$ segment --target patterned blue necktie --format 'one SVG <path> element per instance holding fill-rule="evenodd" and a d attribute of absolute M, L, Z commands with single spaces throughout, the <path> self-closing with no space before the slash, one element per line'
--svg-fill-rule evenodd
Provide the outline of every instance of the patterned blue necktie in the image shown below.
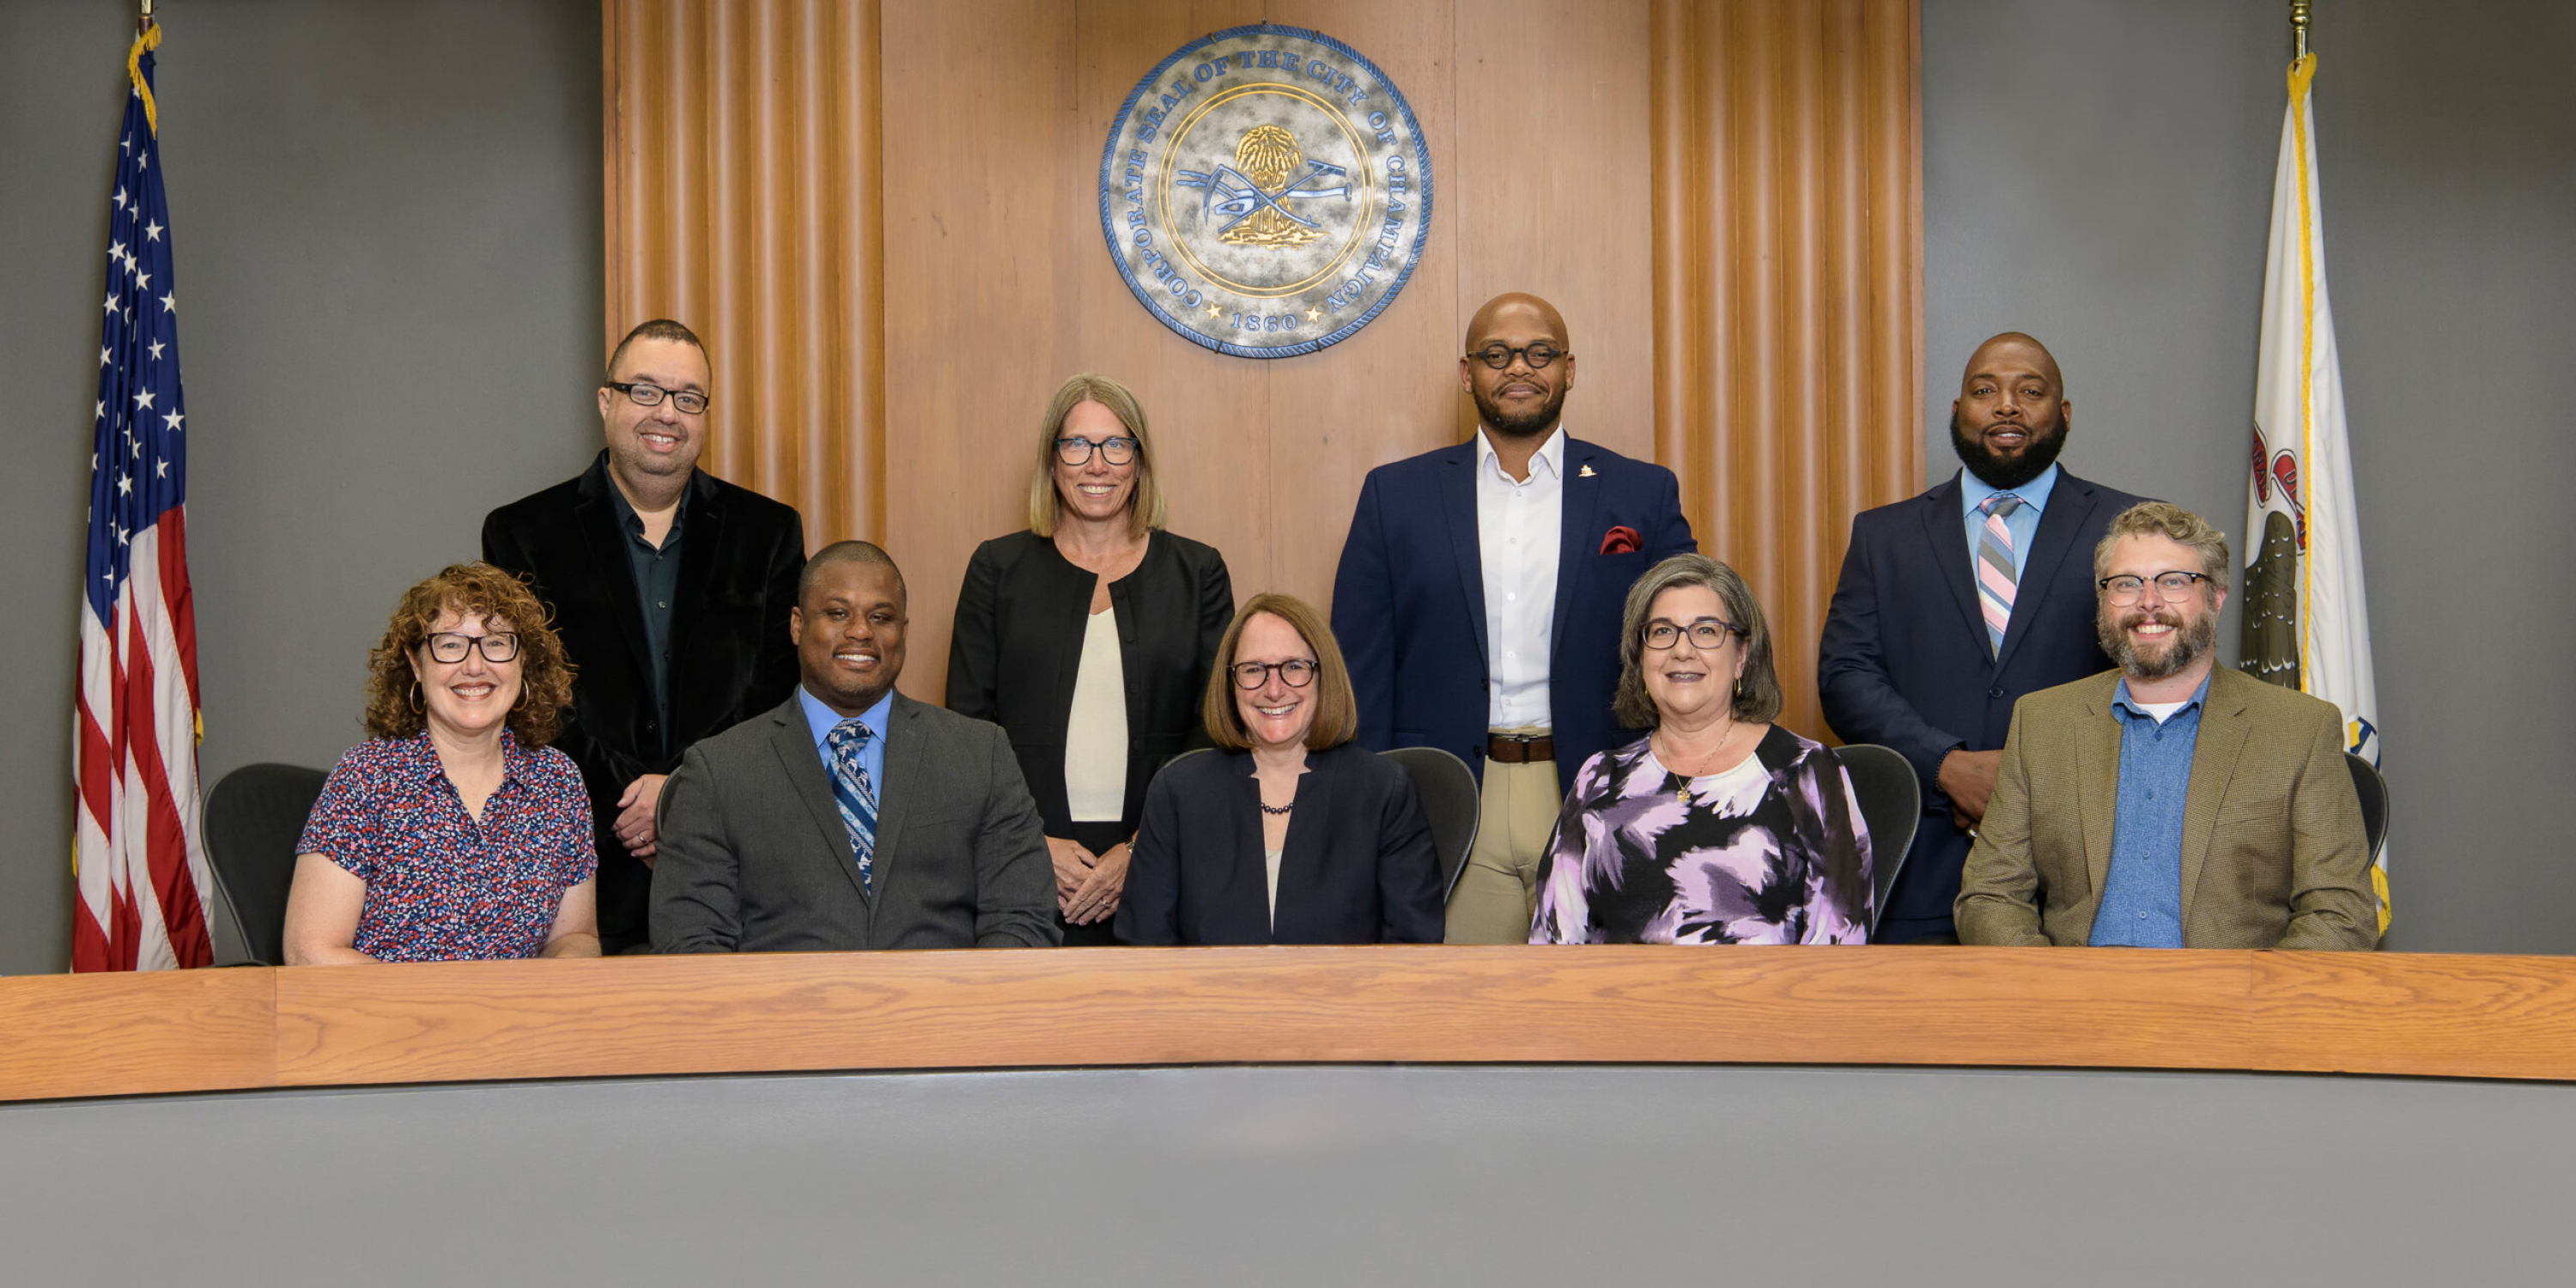
<path fill-rule="evenodd" d="M 872 735 L 860 720 L 853 718 L 839 723 L 827 734 L 826 743 L 831 752 L 834 797 L 849 836 L 862 890 L 872 895 L 872 856 L 878 808 L 877 795 L 860 757 Z"/>

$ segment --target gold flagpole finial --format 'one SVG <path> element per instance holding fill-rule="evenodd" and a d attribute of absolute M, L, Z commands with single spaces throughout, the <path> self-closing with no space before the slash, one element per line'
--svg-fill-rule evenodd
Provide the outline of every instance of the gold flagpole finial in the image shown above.
<path fill-rule="evenodd" d="M 2306 57 L 2308 52 L 2308 38 L 2311 21 L 2311 0 L 2291 0 L 2289 7 L 2294 50 L 2294 60 Z M 147 10 L 150 0 L 146 0 Z"/>

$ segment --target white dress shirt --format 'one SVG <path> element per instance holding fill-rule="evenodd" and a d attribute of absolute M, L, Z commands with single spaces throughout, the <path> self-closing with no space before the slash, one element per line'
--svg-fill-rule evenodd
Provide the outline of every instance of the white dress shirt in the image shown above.
<path fill-rule="evenodd" d="M 1497 453 L 1481 427 L 1478 433 L 1477 514 L 1490 668 L 1489 727 L 1497 729 L 1550 725 L 1549 661 L 1562 525 L 1564 432 L 1560 423 L 1530 460 L 1527 480 L 1516 481 L 1503 471 Z"/>

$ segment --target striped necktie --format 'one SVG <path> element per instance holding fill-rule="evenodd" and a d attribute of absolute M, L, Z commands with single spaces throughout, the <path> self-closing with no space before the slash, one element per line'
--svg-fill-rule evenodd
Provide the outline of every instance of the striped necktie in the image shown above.
<path fill-rule="evenodd" d="M 838 809 L 848 832 L 862 890 L 872 895 L 872 857 L 878 810 L 878 797 L 860 757 L 872 734 L 860 720 L 854 718 L 835 725 L 825 739 L 831 753 L 833 789 Z"/>
<path fill-rule="evenodd" d="M 2024 505 L 2021 499 L 2010 492 L 1994 493 L 1979 507 L 1986 516 L 1978 542 L 1977 583 L 1982 614 L 1989 636 L 1990 650 L 1998 656 L 2009 624 L 2017 581 L 2013 542 L 2005 519 Z"/>

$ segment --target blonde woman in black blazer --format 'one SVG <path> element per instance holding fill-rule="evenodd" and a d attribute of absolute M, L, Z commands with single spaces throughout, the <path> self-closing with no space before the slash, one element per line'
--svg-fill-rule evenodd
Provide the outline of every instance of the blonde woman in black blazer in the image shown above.
<path fill-rule="evenodd" d="M 1004 726 L 1045 826 L 1065 944 L 1110 945 L 1146 785 L 1166 761 L 1187 747 L 1208 745 L 1198 712 L 1219 641 L 1234 613 L 1230 577 L 1216 549 L 1168 532 L 1145 415 L 1132 390 L 1103 375 L 1076 375 L 1058 389 L 1041 421 L 1029 494 L 1029 530 L 985 542 L 970 559 L 958 602 L 947 681 L 948 709 Z"/>
<path fill-rule="evenodd" d="M 1125 942 L 1149 945 L 1440 942 L 1444 929 L 1436 850 L 1408 773 L 1352 741 L 1357 713 L 1346 666 L 1320 613 L 1292 596 L 1265 594 L 1250 601 L 1222 639 L 1202 716 L 1220 751 L 1179 761 L 1155 779 L 1147 795 L 1116 928 Z"/>

